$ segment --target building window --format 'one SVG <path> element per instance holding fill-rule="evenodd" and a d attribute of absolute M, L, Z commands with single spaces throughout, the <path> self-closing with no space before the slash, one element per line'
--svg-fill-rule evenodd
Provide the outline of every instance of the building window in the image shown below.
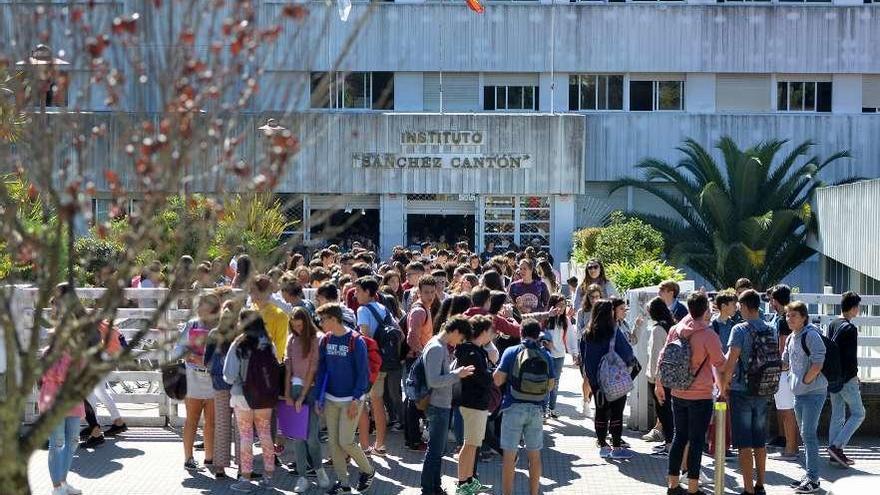
<path fill-rule="evenodd" d="M 623 110 L 623 75 L 603 75 L 585 74 L 583 75 L 571 75 L 569 85 L 569 109 L 573 111 L 596 110 Z"/>
<path fill-rule="evenodd" d="M 778 81 L 777 86 L 777 110 L 793 112 L 831 112 L 832 82 L 798 81 Z"/>
<path fill-rule="evenodd" d="M 519 247 L 534 246 L 539 249 L 549 250 L 551 221 L 550 199 L 546 197 L 530 196 L 487 196 L 485 200 L 485 206 L 483 212 L 483 247 L 492 241 L 497 248 L 504 250 L 513 249 L 515 245 Z"/>
<path fill-rule="evenodd" d="M 312 72 L 311 77 L 311 108 L 356 109 L 388 110 L 393 109 L 393 72 L 356 72 L 340 73 Z"/>
<path fill-rule="evenodd" d="M 494 86 L 484 86 L 484 110 L 517 111 L 515 110 L 536 111 L 539 107 L 539 95 L 538 86 L 505 86 L 498 85 Z"/>
<path fill-rule="evenodd" d="M 880 112 L 880 75 L 866 75 L 868 74 L 862 76 L 862 113 L 876 113 Z"/>
<path fill-rule="evenodd" d="M 683 81 L 630 81 L 630 111 L 670 111 L 683 110 Z"/>

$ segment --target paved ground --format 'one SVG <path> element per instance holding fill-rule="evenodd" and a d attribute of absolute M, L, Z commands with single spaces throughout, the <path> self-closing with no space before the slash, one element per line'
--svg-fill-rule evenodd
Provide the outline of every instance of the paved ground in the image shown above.
<path fill-rule="evenodd" d="M 578 417 L 574 408 L 579 400 L 579 375 L 573 367 L 567 367 L 563 375 L 560 399 L 563 417 L 545 425 L 544 475 L 541 481 L 543 494 L 665 494 L 663 486 L 667 460 L 646 455 L 652 445 L 640 440 L 637 432 L 626 432 L 628 440 L 639 454 L 632 461 L 614 462 L 602 460 L 597 455 L 591 420 Z M 110 440 L 95 451 L 79 451 L 74 461 L 70 481 L 89 495 L 123 495 L 160 494 L 164 495 L 225 494 L 232 493 L 229 482 L 218 482 L 204 473 L 191 474 L 182 469 L 183 455 L 179 431 L 159 428 L 133 428 L 117 440 Z M 373 459 L 379 473 L 372 494 L 417 494 L 422 459 L 420 455 L 402 449 L 402 434 L 391 434 L 388 445 L 391 456 Z M 828 488 L 829 482 L 843 477 L 864 474 L 880 475 L 880 438 L 859 438 L 856 446 L 846 451 L 857 463 L 854 469 L 846 470 L 830 467 L 823 457 L 823 488 Z M 768 464 L 768 494 L 789 494 L 787 483 L 803 475 L 799 464 L 771 460 Z M 30 478 L 34 494 L 47 494 L 51 492 L 46 462 L 46 452 L 40 451 L 30 460 Z M 481 480 L 488 484 L 500 484 L 500 460 L 496 457 L 494 461 L 480 465 Z M 726 464 L 726 493 L 739 493 L 735 460 Z M 256 493 L 290 494 L 295 480 L 285 473 L 277 482 L 277 488 Z M 527 466 L 521 459 L 516 480 L 516 494 L 528 493 Z M 454 485 L 455 464 L 450 456 L 444 459 L 444 484 L 450 491 Z M 704 472 L 711 478 L 714 474 L 711 461 L 704 456 Z M 316 487 L 311 493 L 319 493 Z"/>

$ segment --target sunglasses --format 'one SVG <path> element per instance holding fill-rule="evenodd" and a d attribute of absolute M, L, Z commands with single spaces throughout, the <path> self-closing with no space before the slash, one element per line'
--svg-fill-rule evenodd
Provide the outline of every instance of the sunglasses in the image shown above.
<path fill-rule="evenodd" d="M 586 268 L 589 270 L 598 270 L 600 267 L 597 265 L 591 265 Z"/>

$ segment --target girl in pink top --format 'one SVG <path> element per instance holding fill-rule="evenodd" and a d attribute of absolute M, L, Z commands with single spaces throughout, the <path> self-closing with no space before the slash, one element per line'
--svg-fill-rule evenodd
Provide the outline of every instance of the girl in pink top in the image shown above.
<path fill-rule="evenodd" d="M 76 405 L 69 410 L 63 420 L 50 433 L 49 444 L 48 465 L 53 486 L 53 495 L 75 495 L 83 492 L 68 484 L 66 479 L 72 463 L 73 456 L 78 444 L 79 428 L 81 419 L 85 414 L 83 401 L 77 401 Z M 43 374 L 38 401 L 38 408 L 41 414 L 50 410 L 55 401 L 57 395 L 63 385 L 72 362 L 70 355 L 66 352 Z"/>

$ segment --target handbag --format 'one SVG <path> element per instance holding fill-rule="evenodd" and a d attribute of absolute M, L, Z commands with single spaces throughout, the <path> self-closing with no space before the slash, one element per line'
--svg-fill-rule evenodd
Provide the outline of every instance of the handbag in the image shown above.
<path fill-rule="evenodd" d="M 180 401 L 185 398 L 187 392 L 186 369 L 184 362 L 165 364 L 162 369 L 162 379 L 164 391 L 169 398 Z"/>
<path fill-rule="evenodd" d="M 633 357 L 633 362 L 631 366 L 631 379 L 634 380 L 639 374 L 642 370 L 642 366 L 638 359 L 634 356 Z"/>

